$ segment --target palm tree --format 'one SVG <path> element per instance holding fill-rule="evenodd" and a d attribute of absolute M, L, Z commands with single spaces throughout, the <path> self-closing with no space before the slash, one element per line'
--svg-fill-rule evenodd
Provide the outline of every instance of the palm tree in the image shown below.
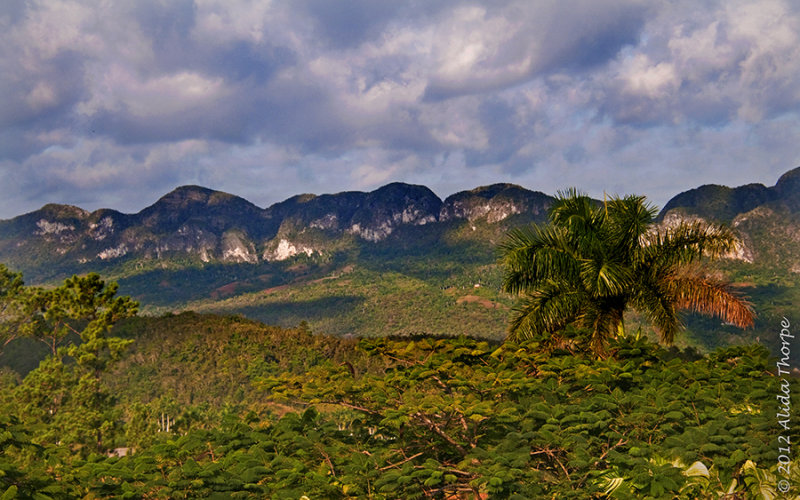
<path fill-rule="evenodd" d="M 719 316 L 725 321 L 741 327 L 753 326 L 755 316 L 751 305 L 732 289 L 726 281 L 707 272 L 697 264 L 704 258 L 718 258 L 734 249 L 737 242 L 732 232 L 723 226 L 683 222 L 672 227 L 655 229 L 654 221 L 657 210 L 640 196 L 615 197 L 601 205 L 575 190 L 561 192 L 550 211 L 550 223 L 512 230 L 500 247 L 505 271 L 503 287 L 505 291 L 522 296 L 520 303 L 514 308 L 509 330 L 509 339 L 518 339 L 554 334 L 571 324 L 591 330 L 591 348 L 600 355 L 609 339 L 624 333 L 623 313 L 630 308 L 639 311 L 654 325 L 663 343 L 670 344 L 682 326 L 678 312 L 686 310 Z"/>

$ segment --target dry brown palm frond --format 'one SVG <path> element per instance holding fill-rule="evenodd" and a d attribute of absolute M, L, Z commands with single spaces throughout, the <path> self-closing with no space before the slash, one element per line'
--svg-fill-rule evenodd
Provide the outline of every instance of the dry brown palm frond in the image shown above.
<path fill-rule="evenodd" d="M 705 273 L 693 267 L 683 269 L 677 273 L 671 283 L 670 287 L 677 298 L 677 307 L 681 309 L 719 317 L 726 322 L 742 328 L 753 327 L 756 316 L 752 304 L 736 291 L 730 283 L 718 277 Z"/>

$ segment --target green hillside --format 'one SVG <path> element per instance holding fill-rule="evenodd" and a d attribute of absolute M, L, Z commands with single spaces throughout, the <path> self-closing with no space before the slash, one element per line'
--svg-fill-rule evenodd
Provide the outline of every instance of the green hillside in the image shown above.
<path fill-rule="evenodd" d="M 3 312 L 0 381 L 0 495 L 4 499 L 135 498 L 656 498 L 719 498 L 724 495 L 765 499 L 800 486 L 794 455 L 775 446 L 800 439 L 790 399 L 800 384 L 777 366 L 768 349 L 756 344 L 719 348 L 710 353 L 661 347 L 639 334 L 611 339 L 602 358 L 590 346 L 591 330 L 569 328 L 561 338 L 538 337 L 520 342 L 489 340 L 460 333 L 490 320 L 479 316 L 491 312 L 500 323 L 508 313 L 498 298 L 496 265 L 475 263 L 473 253 L 456 253 L 431 268 L 425 256 L 397 253 L 386 245 L 372 267 L 344 267 L 318 278 L 325 266 L 309 264 L 296 281 L 263 295 L 265 302 L 249 306 L 283 318 L 308 317 L 302 301 L 330 300 L 326 315 L 361 306 L 363 329 L 385 324 L 397 331 L 378 331 L 370 338 L 313 332 L 304 319 L 291 327 L 270 326 L 242 316 L 190 313 L 134 317 L 137 306 L 96 275 L 71 278 L 55 289 L 26 288 L 14 272 L 0 272 L 0 308 Z M 448 336 L 401 330 L 420 319 L 387 301 L 391 298 L 419 304 L 419 316 L 442 307 L 441 325 L 462 325 Z M 249 292 L 207 305 L 232 304 L 234 309 L 260 293 Z M 358 320 L 358 315 L 339 314 L 340 322 Z"/>
<path fill-rule="evenodd" d="M 0 223 L 0 261 L 24 272 L 29 283 L 52 286 L 74 273 L 98 272 L 120 284 L 120 291 L 140 301 L 143 313 L 153 315 L 190 310 L 241 315 L 283 327 L 306 321 L 315 333 L 361 336 L 430 334 L 448 336 L 467 334 L 492 339 L 504 338 L 513 298 L 501 293 L 497 246 L 509 229 L 545 220 L 552 197 L 509 184 L 498 184 L 454 194 L 442 201 L 424 187 L 393 183 L 370 193 L 352 192 L 295 196 L 263 210 L 236 196 L 195 186 L 180 187 L 137 214 L 122 214 L 109 209 L 90 213 L 75 207 L 55 205 Z M 704 186 L 673 197 L 658 217 L 665 223 L 697 218 L 728 223 L 740 237 L 743 245 L 735 258 L 716 265 L 751 298 L 759 316 L 754 329 L 740 330 L 705 318 L 685 317 L 688 331 L 675 341 L 704 350 L 758 339 L 773 350 L 777 346 L 773 327 L 783 316 L 792 314 L 800 283 L 800 218 L 796 203 L 798 169 L 787 172 L 775 186 Z M 633 314 L 625 322 L 638 328 L 640 320 Z M 642 332 L 654 336 L 645 323 Z"/>
<path fill-rule="evenodd" d="M 611 345 L 611 357 L 601 361 L 578 347 L 550 350 L 535 342 L 499 344 L 466 337 L 442 339 L 428 336 L 360 340 L 310 334 L 305 328 L 283 329 L 240 318 L 187 313 L 156 318 L 135 318 L 123 321 L 113 332 L 134 341 L 102 378 L 108 422 L 104 447 L 125 449 L 123 458 L 109 457 L 90 446 L 74 446 L 62 439 L 86 411 L 77 392 L 66 393 L 58 408 L 60 426 L 54 434 L 50 418 L 31 409 L 53 403 L 28 396 L 45 381 L 46 366 L 21 381 L 7 374 L 3 379 L 0 455 L 0 490 L 8 498 L 274 498 L 655 498 L 718 498 L 726 493 L 748 498 L 769 498 L 783 472 L 775 466 L 776 392 L 779 385 L 774 362 L 762 346 L 724 348 L 707 356 L 658 347 L 644 340 L 624 339 Z M 65 365 L 60 385 L 70 387 L 71 367 Z M 785 439 L 800 439 L 793 425 Z M 793 394 L 800 387 L 796 380 L 788 380 Z M 797 486 L 796 462 L 789 478 Z"/>

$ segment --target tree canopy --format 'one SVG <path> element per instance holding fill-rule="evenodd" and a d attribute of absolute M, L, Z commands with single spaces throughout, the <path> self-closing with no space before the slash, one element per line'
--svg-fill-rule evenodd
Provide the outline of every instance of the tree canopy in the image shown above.
<path fill-rule="evenodd" d="M 681 222 L 673 226 L 659 227 L 654 224 L 657 210 L 640 196 L 615 197 L 601 204 L 574 190 L 560 193 L 549 214 L 549 224 L 518 228 L 510 231 L 500 247 L 505 271 L 503 286 L 505 291 L 518 295 L 522 298 L 513 311 L 509 329 L 510 339 L 520 339 L 555 334 L 572 324 L 591 330 L 591 343 L 596 352 L 602 353 L 609 339 L 625 332 L 623 315 L 629 307 L 640 312 L 657 328 L 663 343 L 670 344 L 682 326 L 679 312 L 686 310 L 719 316 L 725 321 L 743 327 L 752 326 L 755 315 L 751 305 L 724 280 L 706 271 L 699 263 L 704 259 L 718 258 L 735 249 L 737 239 L 727 227 L 697 222 Z"/>
<path fill-rule="evenodd" d="M 118 360 L 131 341 L 107 335 L 111 328 L 118 320 L 135 315 L 139 305 L 128 297 L 117 297 L 117 283 L 107 283 L 94 273 L 84 276 L 74 276 L 64 281 L 61 286 L 49 289 L 23 287 L 20 276 L 0 269 L 0 276 L 12 278 L 5 294 L 6 310 L 18 311 L 3 322 L 7 340 L 22 335 L 39 340 L 48 346 L 50 355 L 15 388 L 15 402 L 24 415 L 29 428 L 35 429 L 36 444 L 61 443 L 74 450 L 83 449 L 103 451 L 107 446 L 103 436 L 116 425 L 112 402 L 113 397 L 107 390 L 101 377 L 109 364 Z"/>
<path fill-rule="evenodd" d="M 462 336 L 349 339 L 313 334 L 304 324 L 293 330 L 270 327 L 240 318 L 193 314 L 129 319 L 109 333 L 109 325 L 136 312 L 133 300 L 115 297 L 117 287 L 92 276 L 71 278 L 51 293 L 32 288 L 16 298 L 36 304 L 31 325 L 51 333 L 64 324 L 71 333 L 59 338 L 56 350 L 22 380 L 0 373 L 0 499 L 137 498 L 449 498 L 719 498 L 723 496 L 775 498 L 779 476 L 800 485 L 796 463 L 775 463 L 775 366 L 764 346 L 734 346 L 707 355 L 660 346 L 631 336 L 608 339 L 608 356 L 598 360 L 586 344 L 572 351 L 543 349 L 540 339 L 509 340 L 501 344 Z M 786 443 L 799 439 L 794 426 L 785 431 Z M 789 379 L 785 390 L 795 392 L 798 381 Z"/>

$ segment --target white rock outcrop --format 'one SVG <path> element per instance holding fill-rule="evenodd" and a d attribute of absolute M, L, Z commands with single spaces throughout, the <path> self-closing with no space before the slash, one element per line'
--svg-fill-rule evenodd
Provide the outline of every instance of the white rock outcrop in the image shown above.
<path fill-rule="evenodd" d="M 264 252 L 263 258 L 268 261 L 282 261 L 300 254 L 304 254 L 310 256 L 317 252 L 315 249 L 301 244 L 295 244 L 285 239 L 281 239 L 273 250 Z"/>
<path fill-rule="evenodd" d="M 56 234 L 60 234 L 66 231 L 74 231 L 75 227 L 71 225 L 64 224 L 60 222 L 53 222 L 42 219 L 35 223 L 39 229 L 33 234 L 39 235 Z"/>
<path fill-rule="evenodd" d="M 107 260 L 122 257 L 128 253 L 128 248 L 124 243 L 116 247 L 106 249 L 98 253 L 96 256 L 102 260 Z"/>
<path fill-rule="evenodd" d="M 237 232 L 228 232 L 223 235 L 222 248 L 222 261 L 256 264 L 259 260 L 254 244 L 248 240 L 242 235 Z"/>

